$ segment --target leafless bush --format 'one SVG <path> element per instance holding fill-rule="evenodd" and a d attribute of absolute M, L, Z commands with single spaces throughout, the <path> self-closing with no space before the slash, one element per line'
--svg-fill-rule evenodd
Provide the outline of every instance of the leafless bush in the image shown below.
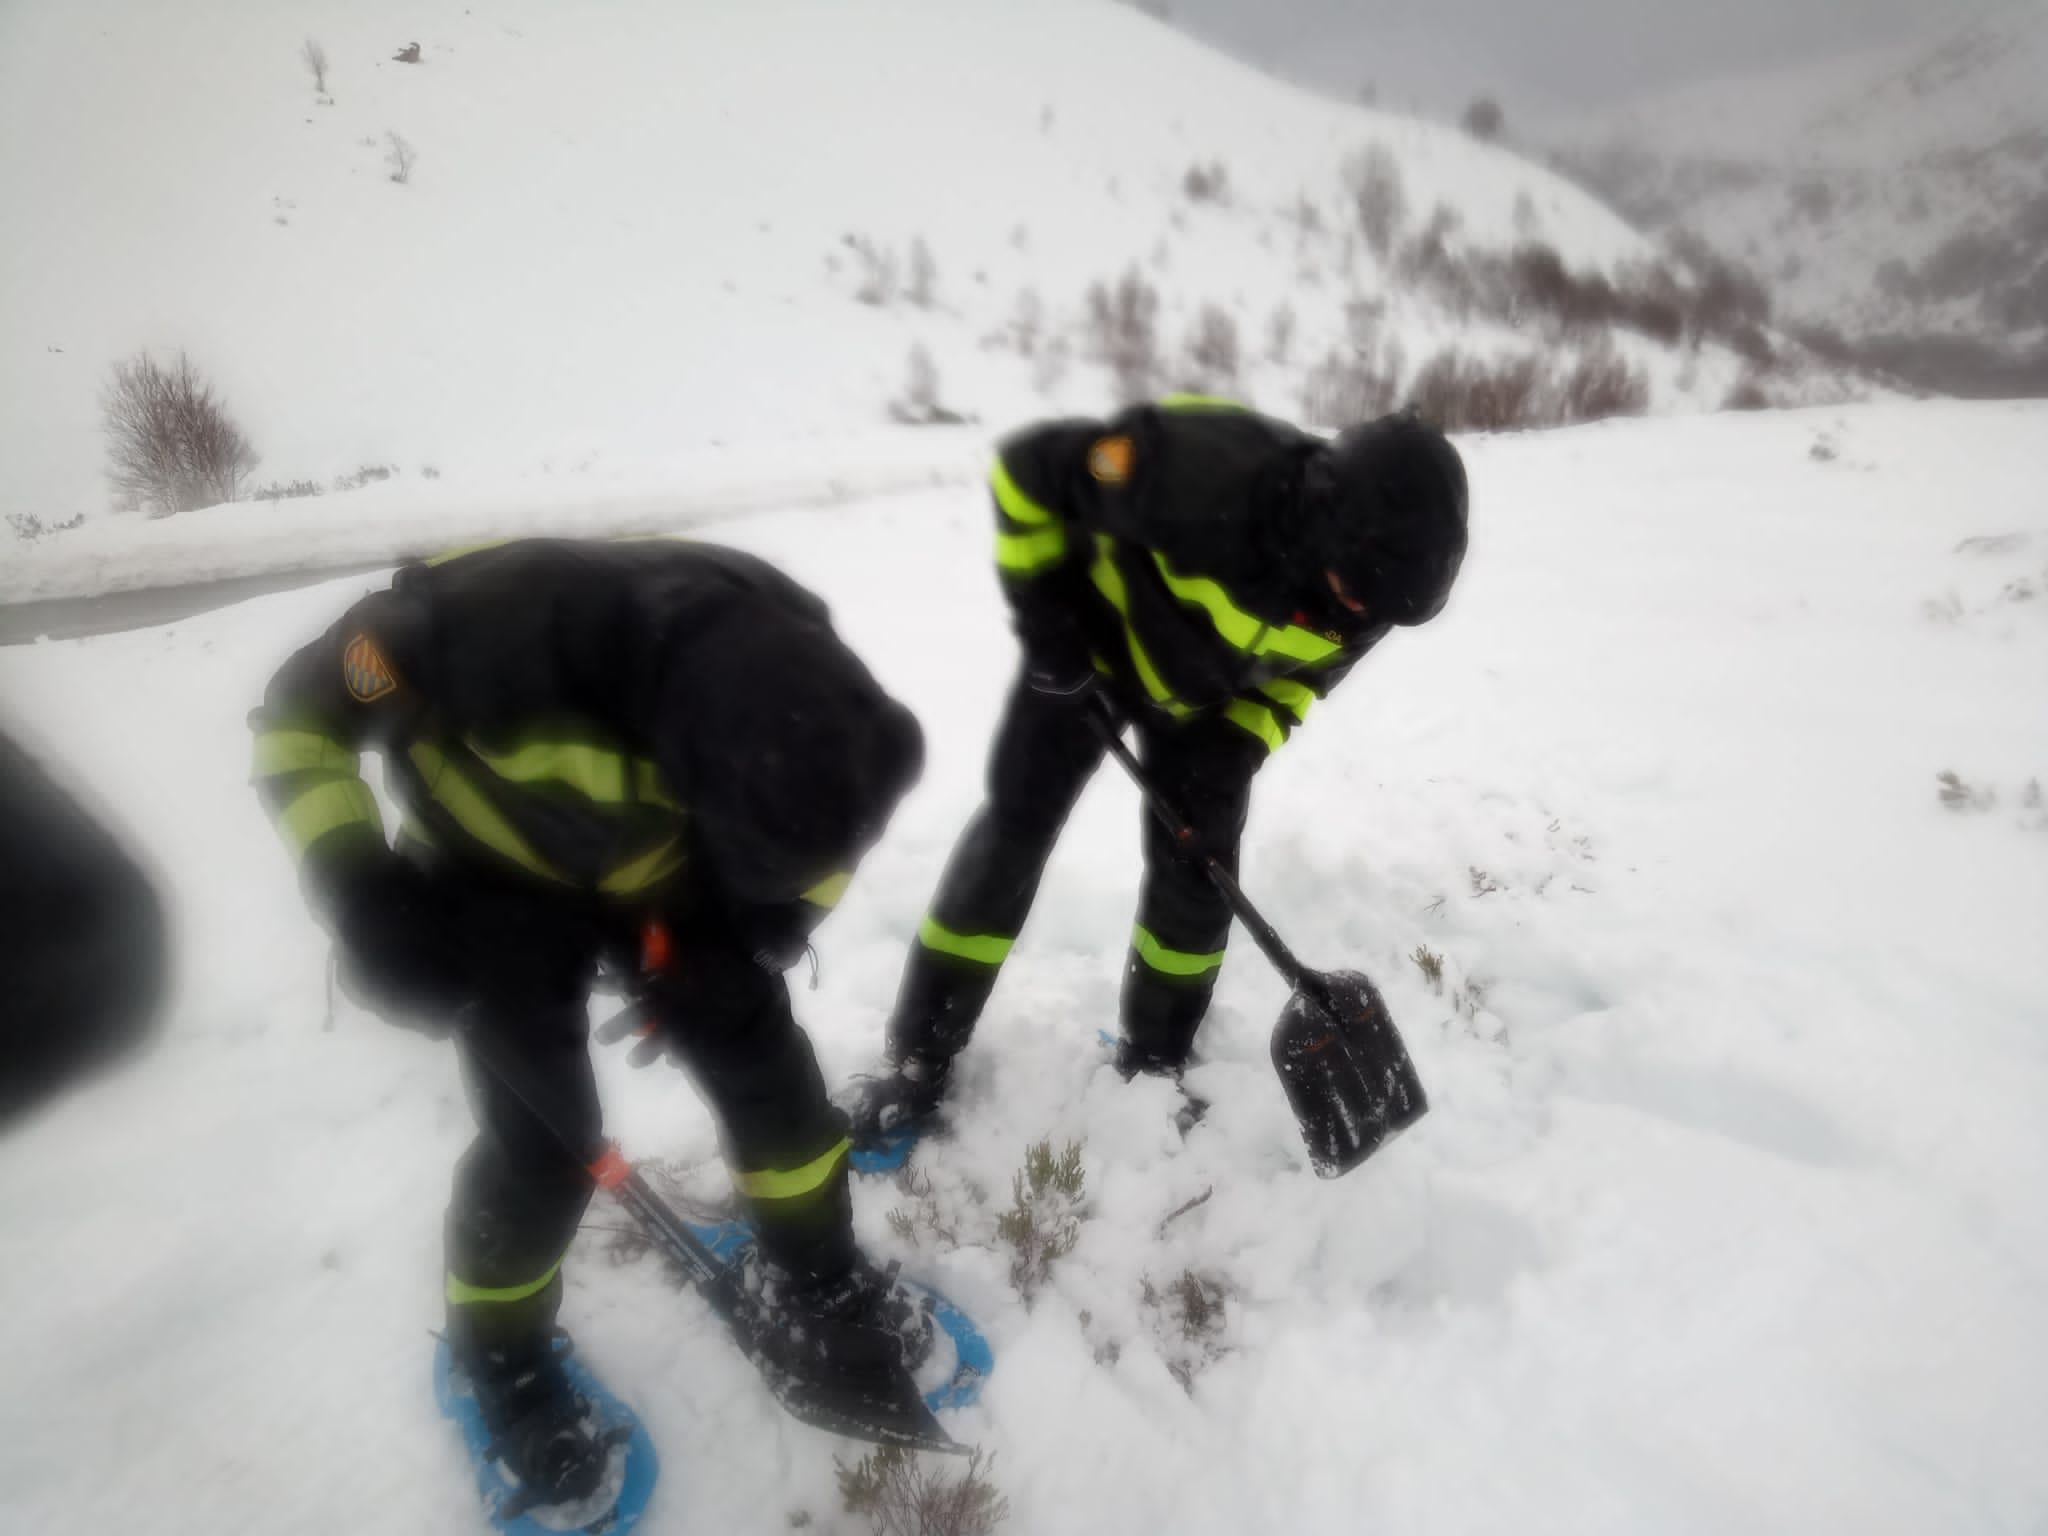
<path fill-rule="evenodd" d="M 857 302 L 870 306 L 885 307 L 894 302 L 898 288 L 898 277 L 895 257 L 864 235 L 847 234 L 843 242 L 854 254 L 860 264 L 860 274 L 854 296 Z"/>
<path fill-rule="evenodd" d="M 1398 352 L 1391 348 L 1382 354 L 1352 349 L 1333 349 L 1307 371 L 1302 393 L 1302 414 L 1310 424 L 1327 428 L 1339 428 L 1382 415 L 1392 407 L 1397 393 L 1401 365 Z"/>
<path fill-rule="evenodd" d="M 274 481 L 253 491 L 250 499 L 258 501 L 272 501 L 316 497 L 322 494 L 322 487 L 316 482 L 306 479 L 296 479 L 289 481 Z"/>
<path fill-rule="evenodd" d="M 399 50 L 393 57 L 394 61 L 409 64 L 418 64 L 422 62 L 421 45 L 415 40 Z"/>
<path fill-rule="evenodd" d="M 1029 358 L 1036 355 L 1043 337 L 1045 319 L 1043 301 L 1036 290 L 1028 288 L 1018 293 L 1007 328 L 1007 339 L 1014 350 L 1021 356 Z"/>
<path fill-rule="evenodd" d="M 1504 113 L 1498 101 L 1490 96 L 1482 96 L 1471 102 L 1460 117 L 1461 125 L 1468 134 L 1481 141 L 1493 141 L 1501 135 L 1504 127 Z"/>
<path fill-rule="evenodd" d="M 997 1235 L 1012 1248 L 1011 1281 L 1028 1306 L 1049 1278 L 1052 1265 L 1072 1251 L 1078 1240 L 1080 1224 L 1086 1215 L 1085 1182 L 1080 1143 L 1070 1143 L 1056 1155 L 1048 1138 L 1028 1148 L 1025 1163 L 1013 1178 L 1013 1206 L 998 1217 Z"/>
<path fill-rule="evenodd" d="M 36 514 L 14 513 L 7 515 L 7 521 L 19 541 L 32 542 L 57 533 L 73 530 L 83 525 L 85 515 L 81 512 L 66 520 L 47 524 Z"/>
<path fill-rule="evenodd" d="M 302 50 L 302 58 L 313 77 L 317 94 L 325 94 L 327 90 L 326 78 L 329 60 L 323 44 L 310 37 L 305 40 Z"/>
<path fill-rule="evenodd" d="M 891 420 L 906 425 L 960 425 L 966 418 L 941 404 L 938 370 L 932 357 L 925 345 L 916 344 L 909 350 L 905 392 L 887 408 Z"/>
<path fill-rule="evenodd" d="M 1462 218 L 1453 208 L 1438 204 L 1420 231 L 1400 248 L 1395 270 L 1403 282 L 1429 291 L 1441 305 L 1459 319 L 1468 318 L 1480 302 L 1479 286 L 1470 263 L 1451 248 L 1451 239 L 1461 227 Z"/>
<path fill-rule="evenodd" d="M 402 185 L 408 184 L 416 161 L 416 151 L 409 141 L 395 131 L 388 131 L 386 135 L 386 160 L 390 181 Z"/>
<path fill-rule="evenodd" d="M 1199 163 L 1189 165 L 1182 179 L 1182 191 L 1190 202 L 1226 205 L 1230 202 L 1230 186 L 1228 170 L 1221 162 L 1211 162 L 1206 166 Z"/>
<path fill-rule="evenodd" d="M 1418 945 L 1410 957 L 1421 972 L 1426 982 L 1434 993 L 1442 995 L 1444 980 L 1444 961 L 1443 956 L 1424 945 Z"/>
<path fill-rule="evenodd" d="M 897 1173 L 895 1184 L 898 1191 L 908 1198 L 909 1204 L 893 1207 L 885 1217 L 891 1231 L 901 1240 L 913 1246 L 920 1246 L 924 1235 L 929 1234 L 946 1250 L 958 1247 L 960 1241 L 957 1225 L 938 1199 L 929 1175 L 906 1166 Z"/>
<path fill-rule="evenodd" d="M 1087 327 L 1092 355 L 1108 365 L 1124 402 L 1148 399 L 1157 394 L 1161 365 L 1158 346 L 1159 290 L 1134 266 L 1113 284 L 1093 283 L 1087 294 Z"/>
<path fill-rule="evenodd" d="M 1587 422 L 1645 413 L 1649 407 L 1650 391 L 1647 374 L 1627 362 L 1618 351 L 1604 341 L 1583 351 L 1563 376 L 1555 406 L 1551 410 L 1552 419 L 1560 423 Z"/>
<path fill-rule="evenodd" d="M 238 499 L 244 478 L 260 461 L 211 386 L 180 352 L 173 367 L 161 367 L 145 352 L 117 365 L 100 401 L 109 449 L 109 478 L 120 501 L 160 516 Z"/>
<path fill-rule="evenodd" d="M 336 476 L 335 489 L 341 492 L 353 491 L 373 483 L 380 483 L 390 480 L 400 472 L 396 466 L 368 462 L 352 472 Z"/>
<path fill-rule="evenodd" d="M 1377 145 L 1353 155 L 1346 163 L 1344 176 L 1360 231 L 1377 256 L 1384 261 L 1393 248 L 1407 217 L 1406 197 L 1397 162 L 1385 147 Z"/>
<path fill-rule="evenodd" d="M 1996 794 L 1992 790 L 1971 785 L 1953 771 L 1945 771 L 1937 775 L 1938 796 L 1943 807 L 1956 812 L 1980 812 L 1992 809 L 1996 803 Z"/>
<path fill-rule="evenodd" d="M 927 242 L 920 236 L 914 239 L 910 249 L 904 295 L 909 303 L 920 309 L 931 309 L 936 297 L 937 270 L 934 256 Z"/>
<path fill-rule="evenodd" d="M 834 1458 L 844 1511 L 867 1521 L 871 1536 L 989 1536 L 1008 1520 L 1008 1503 L 987 1477 L 993 1462 L 978 1449 L 971 1453 L 962 1474 L 955 1479 L 926 1469 L 915 1452 L 899 1445 L 879 1447 L 851 1466 Z"/>
<path fill-rule="evenodd" d="M 1722 405 L 1722 409 L 1730 411 L 1759 411 L 1773 409 L 1773 402 L 1761 383 L 1753 373 L 1744 373 L 1731 388 Z"/>
<path fill-rule="evenodd" d="M 1268 320 L 1265 353 L 1269 362 L 1284 366 L 1289 360 L 1297 328 L 1297 316 L 1292 307 L 1283 302 L 1273 310 Z"/>
<path fill-rule="evenodd" d="M 1198 392 L 1226 394 L 1236 390 L 1241 366 L 1241 349 L 1237 322 L 1230 312 L 1215 304 L 1205 304 L 1199 311 L 1186 343 L 1186 361 L 1195 376 L 1190 382 Z"/>
<path fill-rule="evenodd" d="M 1226 1353 L 1222 1340 L 1232 1288 L 1222 1276 L 1186 1268 L 1162 1289 L 1148 1277 L 1141 1280 L 1140 1304 L 1153 1318 L 1152 1328 L 1168 1370 L 1185 1391 L 1192 1392 L 1195 1376 Z"/>

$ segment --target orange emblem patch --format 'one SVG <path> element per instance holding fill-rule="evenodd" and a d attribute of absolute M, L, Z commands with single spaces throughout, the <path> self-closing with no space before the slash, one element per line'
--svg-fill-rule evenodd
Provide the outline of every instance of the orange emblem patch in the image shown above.
<path fill-rule="evenodd" d="M 390 666 L 366 633 L 358 633 L 348 643 L 344 650 L 342 664 L 346 686 L 353 697 L 365 703 L 372 702 L 396 690 L 398 682 Z"/>
<path fill-rule="evenodd" d="M 1134 461 L 1134 449 L 1130 437 L 1118 435 L 1101 438 L 1091 448 L 1088 457 L 1088 466 L 1091 476 L 1101 484 L 1114 486 L 1126 483 L 1132 472 Z"/>

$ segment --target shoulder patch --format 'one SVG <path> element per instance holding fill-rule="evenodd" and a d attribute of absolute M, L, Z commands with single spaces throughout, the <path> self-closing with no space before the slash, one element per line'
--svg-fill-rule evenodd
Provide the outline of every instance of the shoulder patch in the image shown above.
<path fill-rule="evenodd" d="M 359 632 L 346 644 L 342 659 L 343 674 L 349 693 L 360 702 L 372 702 L 395 691 L 398 686 L 398 681 L 390 666 L 367 633 Z"/>
<path fill-rule="evenodd" d="M 1112 486 L 1122 485 L 1129 480 L 1134 465 L 1134 450 L 1131 438 L 1122 434 L 1099 438 L 1090 448 L 1087 461 L 1090 474 L 1099 483 Z"/>

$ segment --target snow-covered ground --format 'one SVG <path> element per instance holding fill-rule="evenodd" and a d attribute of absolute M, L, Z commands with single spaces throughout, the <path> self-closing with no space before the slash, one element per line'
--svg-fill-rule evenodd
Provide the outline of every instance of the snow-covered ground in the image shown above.
<path fill-rule="evenodd" d="M 1089 287 L 1135 270 L 1156 288 L 1160 385 L 1218 387 L 1286 414 L 1300 407 L 1307 370 L 1362 336 L 1405 352 L 1402 383 L 1447 344 L 1484 354 L 1532 345 L 1505 322 L 1451 313 L 1362 239 L 1344 167 L 1377 148 L 1400 177 L 1405 238 L 1443 211 L 1460 221 L 1447 245 L 1497 251 L 1539 235 L 1576 268 L 1609 271 L 1652 250 L 1616 213 L 1551 171 L 1438 124 L 1336 104 L 1277 83 L 1112 0 L 613 0 L 599 15 L 549 0 L 18 0 L 0 9 L 0 459 L 0 513 L 57 523 L 107 507 L 98 397 L 117 359 L 183 350 L 215 384 L 264 460 L 252 483 L 333 480 L 373 465 L 466 488 L 486 480 L 629 477 L 717 444 L 763 443 L 800 454 L 873 429 L 906 391 L 913 347 L 933 360 L 936 404 L 991 424 L 1111 403 L 1086 304 Z M 1711 345 L 1700 357 L 1623 337 L 1660 407 L 1720 403 L 1739 368 Z M 1188 356 L 1205 305 L 1238 328 L 1234 381 Z M 310 37 L 330 59 L 323 95 L 299 54 Z M 1221 169 L 1221 196 L 1190 198 L 1188 171 Z M 391 134 L 415 151 L 407 182 L 391 181 Z M 1277 356 L 1270 327 L 1284 309 L 1295 330 Z M 421 63 L 391 57 L 417 39 Z"/>
<path fill-rule="evenodd" d="M 1615 425 L 1470 444 L 1477 526 L 1466 581 L 1442 622 L 1392 640 L 1272 763 L 1255 804 L 1245 882 L 1306 957 L 1376 973 L 1421 1062 L 1435 1110 L 1416 1130 L 1342 1182 L 1309 1174 L 1264 1047 L 1283 989 L 1240 940 L 1193 1081 L 1215 1107 L 1183 1145 L 1157 1085 L 1124 1086 L 1101 1065 L 1136 878 L 1134 795 L 1106 774 L 1082 804 L 964 1072 L 960 1134 L 918 1157 L 959 1245 L 906 1246 L 886 1220 L 907 1194 L 863 1183 L 857 1217 L 871 1247 L 937 1277 L 988 1325 L 999 1368 L 959 1433 L 992 1450 L 1018 1533 L 2039 1532 L 2048 1520 L 2048 1121 L 2048 818 L 2027 786 L 2048 778 L 2048 513 L 2040 473 L 2048 407 L 1904 407 Z M 10 1532 L 460 1532 L 479 1529 L 457 1445 L 427 1390 L 445 1180 L 469 1129 L 449 1052 L 348 1011 L 323 1028 L 322 946 L 245 780 L 245 714 L 273 665 L 374 580 L 350 578 L 147 632 L 0 651 L 3 706 L 129 825 L 177 896 L 182 973 L 163 1042 L 0 1144 L 0 1528 Z M 874 1053 L 904 950 L 977 783 L 1010 655 L 973 492 L 929 490 L 731 522 L 718 535 L 776 558 L 829 596 L 845 633 L 927 724 L 930 771 L 822 936 L 823 983 L 797 1003 L 835 1079 Z M 694 1301 L 670 1293 L 652 1261 L 612 1262 L 601 1206 L 572 1259 L 566 1315 L 588 1356 L 644 1414 L 667 1460 L 650 1532 L 838 1531 L 831 1441 L 782 1418 Z M 1081 1140 L 1094 1214 L 1032 1310 L 1014 1295 L 992 1225 L 1028 1142 Z M 600 1061 L 612 1131 L 705 1196 L 723 1189 L 712 1126 L 684 1080 Z M 1227 1290 L 1222 1332 L 1203 1347 L 1143 1298 L 1192 1269 Z M 1944 808 L 1942 771 L 1995 798 L 1984 810 Z M 1440 992 L 1409 957 L 1422 945 L 1444 958 Z"/>

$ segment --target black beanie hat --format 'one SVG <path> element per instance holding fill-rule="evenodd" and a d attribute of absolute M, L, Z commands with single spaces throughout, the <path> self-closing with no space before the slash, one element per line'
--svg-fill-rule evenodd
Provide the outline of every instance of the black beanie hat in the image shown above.
<path fill-rule="evenodd" d="M 1369 622 L 1419 626 L 1442 611 L 1467 548 L 1468 489 L 1461 457 L 1443 434 L 1411 413 L 1401 413 L 1347 429 L 1303 466 L 1302 493 L 1307 552 L 1322 570 L 1334 570 L 1350 594 L 1365 604 Z"/>

